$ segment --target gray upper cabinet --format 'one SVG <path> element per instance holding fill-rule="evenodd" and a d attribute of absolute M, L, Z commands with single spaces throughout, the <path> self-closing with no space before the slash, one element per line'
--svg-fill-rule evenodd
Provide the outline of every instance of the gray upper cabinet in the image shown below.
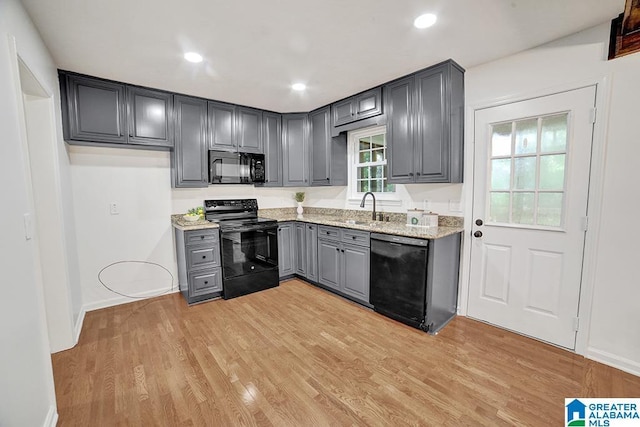
<path fill-rule="evenodd" d="M 332 112 L 332 123 L 333 127 L 337 127 L 360 120 L 376 116 L 382 114 L 383 110 L 382 103 L 382 92 L 381 87 L 377 87 L 370 90 L 332 104 L 331 108 Z"/>
<path fill-rule="evenodd" d="M 236 106 L 231 104 L 209 101 L 208 106 L 209 146 L 209 150 L 237 151 L 238 147 L 236 137 L 236 118 L 235 116 Z"/>
<path fill-rule="evenodd" d="M 131 86 L 130 85 L 127 89 L 128 106 L 129 144 L 135 144 L 173 147 L 174 143 L 173 136 L 173 121 L 171 116 L 173 109 L 173 95 L 170 93 Z"/>
<path fill-rule="evenodd" d="M 309 113 L 310 133 L 310 154 L 311 152 L 310 168 L 311 186 L 325 185 L 330 185 L 331 159 L 330 111 L 329 106 Z"/>
<path fill-rule="evenodd" d="M 413 154 L 414 146 L 412 127 L 412 122 L 408 118 L 412 115 L 413 105 L 413 96 L 416 79 L 412 76 L 392 83 L 385 86 L 385 109 L 387 117 L 387 126 L 386 131 L 388 160 L 389 182 L 400 182 L 404 183 L 413 182 L 414 168 Z"/>
<path fill-rule="evenodd" d="M 282 115 L 268 112 L 263 112 L 262 126 L 263 144 L 265 157 L 266 169 L 265 181 L 264 186 L 275 187 L 282 186 Z"/>
<path fill-rule="evenodd" d="M 310 137 L 309 145 L 310 147 L 310 182 L 312 186 L 343 185 L 347 185 L 347 149 L 346 134 L 342 134 L 335 137 L 331 137 L 330 112 L 330 107 L 328 106 L 309 113 Z"/>
<path fill-rule="evenodd" d="M 308 115 L 306 114 L 286 114 L 282 116 L 283 126 L 282 146 L 283 172 L 283 186 L 308 186 Z"/>
<path fill-rule="evenodd" d="M 128 139 L 126 125 L 126 88 L 124 84 L 74 75 L 64 74 L 60 73 L 61 92 L 63 100 L 63 127 L 65 140 L 72 143 L 80 141 L 88 142 L 126 144 Z"/>
<path fill-rule="evenodd" d="M 234 152 L 238 151 L 240 152 L 263 153 L 262 128 L 262 111 L 256 109 L 218 102 L 208 101 L 208 108 L 209 140 L 209 149 Z"/>
<path fill-rule="evenodd" d="M 175 95 L 175 147 L 171 156 L 173 187 L 207 187 L 208 183 L 207 153 L 206 148 L 207 113 L 207 102 L 201 99 Z"/>
<path fill-rule="evenodd" d="M 384 86 L 385 109 L 387 117 L 387 129 L 389 177 L 389 183 L 403 183 L 422 182 L 427 183 L 448 182 L 462 182 L 463 162 L 463 122 L 464 94 L 463 79 L 464 71 L 452 61 L 448 61 L 405 78 L 393 82 Z"/>
<path fill-rule="evenodd" d="M 59 76 L 61 88 L 64 139 L 71 144 L 88 145 L 140 146 L 171 149 L 174 145 L 174 137 L 172 116 L 173 106 L 173 94 L 166 92 L 148 89 L 116 82 L 60 71 Z"/>
<path fill-rule="evenodd" d="M 262 123 L 263 119 L 263 111 L 239 106 L 236 110 L 237 126 L 237 139 L 238 151 L 242 152 L 259 153 L 263 153 Z"/>

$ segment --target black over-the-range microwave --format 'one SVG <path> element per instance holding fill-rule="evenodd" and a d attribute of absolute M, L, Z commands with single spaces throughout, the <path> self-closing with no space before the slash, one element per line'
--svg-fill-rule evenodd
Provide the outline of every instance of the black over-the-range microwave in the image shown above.
<path fill-rule="evenodd" d="M 264 154 L 245 153 L 239 153 L 209 150 L 209 183 L 214 184 L 240 184 L 265 183 L 265 158 Z"/>

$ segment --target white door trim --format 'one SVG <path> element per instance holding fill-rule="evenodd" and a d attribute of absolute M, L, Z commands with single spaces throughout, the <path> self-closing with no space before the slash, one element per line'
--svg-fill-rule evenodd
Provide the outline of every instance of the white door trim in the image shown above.
<path fill-rule="evenodd" d="M 570 82 L 564 84 L 482 101 L 466 106 L 465 135 L 465 154 L 464 187 L 463 194 L 465 210 L 464 217 L 464 229 L 461 253 L 462 260 L 459 286 L 458 315 L 467 316 L 471 258 L 470 231 L 473 227 L 472 209 L 473 203 L 473 186 L 475 147 L 475 112 L 478 110 L 545 96 L 591 86 L 596 86 L 596 102 L 597 116 L 593 134 L 588 208 L 589 226 L 586 233 L 579 307 L 579 328 L 576 338 L 575 353 L 582 355 L 587 355 L 595 280 L 602 205 L 606 151 L 606 138 L 608 127 L 608 115 L 610 104 L 611 75 Z"/>

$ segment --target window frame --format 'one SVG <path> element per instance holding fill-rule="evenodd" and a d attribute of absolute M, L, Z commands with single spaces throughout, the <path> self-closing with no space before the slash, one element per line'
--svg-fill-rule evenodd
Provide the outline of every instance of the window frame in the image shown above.
<path fill-rule="evenodd" d="M 357 168 L 360 163 L 357 163 L 359 148 L 359 140 L 363 137 L 377 135 L 383 133 L 386 135 L 386 125 L 378 125 L 348 132 L 347 139 L 348 182 L 348 198 L 349 204 L 355 205 L 360 203 L 365 192 L 358 192 L 357 183 Z M 395 192 L 376 192 L 375 195 L 377 204 L 381 206 L 398 206 L 402 205 L 402 200 L 399 193 L 399 184 L 395 184 Z M 383 165 L 386 165 L 388 161 L 388 142 L 385 135 L 385 159 Z M 386 177 L 385 182 L 389 179 Z"/>

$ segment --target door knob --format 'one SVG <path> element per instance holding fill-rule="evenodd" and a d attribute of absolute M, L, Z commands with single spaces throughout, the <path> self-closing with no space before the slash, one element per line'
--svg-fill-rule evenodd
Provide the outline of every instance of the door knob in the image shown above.
<path fill-rule="evenodd" d="M 474 237 L 479 238 L 483 236 L 483 233 L 481 231 L 477 231 L 473 233 Z"/>
<path fill-rule="evenodd" d="M 476 225 L 478 226 L 482 226 L 483 224 L 483 223 L 482 219 L 477 219 L 475 222 Z"/>

